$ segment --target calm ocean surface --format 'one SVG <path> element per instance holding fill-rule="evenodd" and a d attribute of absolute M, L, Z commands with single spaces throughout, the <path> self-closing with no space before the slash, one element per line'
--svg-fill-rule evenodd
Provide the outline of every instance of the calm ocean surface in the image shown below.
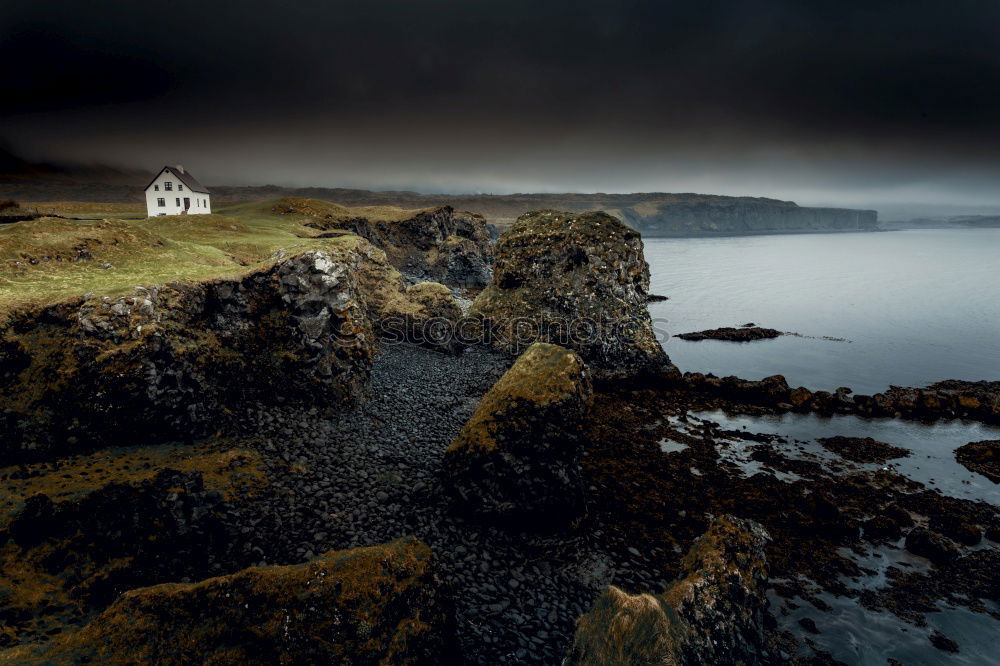
<path fill-rule="evenodd" d="M 696 371 L 758 379 L 771 374 L 784 374 L 790 385 L 829 390 L 845 385 L 862 394 L 885 390 L 889 385 L 920 386 L 943 379 L 1000 380 L 1000 229 L 977 230 L 920 230 L 876 233 L 780 235 L 720 238 L 645 239 L 645 251 L 652 273 L 651 293 L 669 296 L 669 301 L 649 305 L 670 359 L 684 371 Z M 748 322 L 806 336 L 741 343 L 713 341 L 689 342 L 667 336 L 722 326 L 737 326 Z M 825 340 L 823 335 L 847 341 Z"/>
<path fill-rule="evenodd" d="M 652 273 L 652 293 L 669 296 L 669 300 L 649 307 L 670 358 L 683 370 L 756 379 L 780 372 L 791 384 L 829 390 L 846 385 L 861 393 L 875 393 L 892 385 L 921 386 L 943 379 L 1000 380 L 1000 229 L 990 230 L 923 230 L 860 234 L 785 235 L 702 239 L 646 239 L 645 246 Z M 939 602 L 939 611 L 927 614 L 928 627 L 911 626 L 889 613 L 867 610 L 855 598 L 822 593 L 832 612 L 820 614 L 806 601 L 791 606 L 771 592 L 771 603 L 780 627 L 804 638 L 799 616 L 816 616 L 823 633 L 808 638 L 843 662 L 863 666 L 884 666 L 890 656 L 906 664 L 995 665 L 1000 622 L 962 607 Z M 729 428 L 779 434 L 820 456 L 826 455 L 815 439 L 835 435 L 867 436 L 912 450 L 914 455 L 887 463 L 888 467 L 946 495 L 995 504 L 1000 503 L 1000 487 L 957 464 L 953 450 L 970 441 L 1000 438 L 1000 427 L 955 420 L 928 424 L 912 421 L 790 414 L 771 417 L 728 416 L 718 411 L 707 416 Z M 889 566 L 929 567 L 929 563 L 905 550 L 901 541 L 867 553 L 859 563 L 874 575 L 850 582 L 856 590 L 885 587 Z M 749 322 L 803 335 L 747 343 L 682 341 L 670 335 Z M 930 647 L 929 634 L 936 628 L 960 644 L 960 653 L 948 654 Z"/>

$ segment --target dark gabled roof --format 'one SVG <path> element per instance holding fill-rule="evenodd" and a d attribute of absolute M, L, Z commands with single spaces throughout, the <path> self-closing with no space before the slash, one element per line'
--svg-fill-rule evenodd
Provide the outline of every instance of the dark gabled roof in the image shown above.
<path fill-rule="evenodd" d="M 174 176 L 190 190 L 196 192 L 210 194 L 209 190 L 204 186 L 187 171 L 181 172 L 174 167 L 170 166 L 166 166 L 158 173 L 154 177 L 144 189 L 144 191 L 148 189 L 163 172 L 167 171 Z"/>

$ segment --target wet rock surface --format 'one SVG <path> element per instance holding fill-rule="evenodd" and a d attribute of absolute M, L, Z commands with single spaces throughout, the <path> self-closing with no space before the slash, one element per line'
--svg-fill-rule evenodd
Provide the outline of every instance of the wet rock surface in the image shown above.
<path fill-rule="evenodd" d="M 678 571 L 674 553 L 704 530 L 706 517 L 730 513 L 759 522 L 773 538 L 766 548 L 773 596 L 766 630 L 765 662 L 834 663 L 820 645 L 830 645 L 830 636 L 843 631 L 840 615 L 845 604 L 891 615 L 912 637 L 928 640 L 927 617 L 945 607 L 962 607 L 1000 620 L 994 605 L 1000 596 L 1000 574 L 990 569 L 1000 553 L 995 543 L 982 542 L 982 533 L 1000 534 L 1000 510 L 995 505 L 949 497 L 887 469 L 870 469 L 823 454 L 806 455 L 803 446 L 772 434 L 770 443 L 761 441 L 766 433 L 731 433 L 695 413 L 714 409 L 763 417 L 780 412 L 782 408 L 726 399 L 716 394 L 638 389 L 597 393 L 589 421 L 588 444 L 582 464 L 588 491 L 588 524 L 602 524 L 606 543 L 639 542 L 666 571 Z M 906 535 L 921 528 L 936 533 L 946 549 L 932 560 L 902 553 Z M 819 633 L 814 635 L 798 623 L 805 606 Z M 868 560 L 887 561 L 891 562 L 876 572 Z"/>
<path fill-rule="evenodd" d="M 817 440 L 822 446 L 846 459 L 856 462 L 883 463 L 890 459 L 900 458 L 908 456 L 910 452 L 906 449 L 882 442 L 869 437 L 865 438 L 857 437 L 835 436 Z"/>
<path fill-rule="evenodd" d="M 714 520 L 705 534 L 698 538 L 682 561 L 680 577 L 661 595 L 630 595 L 612 586 L 601 594 L 590 611 L 579 619 L 567 663 L 582 666 L 666 664 L 760 663 L 764 644 L 764 615 L 766 607 L 767 566 L 764 548 L 769 536 L 758 524 L 724 515 Z"/>
<path fill-rule="evenodd" d="M 452 660 L 452 632 L 450 610 L 429 548 L 410 537 L 379 546 L 326 553 L 305 564 L 250 569 L 192 584 L 167 584 L 129 591 L 84 628 L 60 635 L 48 643 L 20 647 L 3 656 L 7 662 L 84 663 L 202 663 L 225 664 L 331 663 L 423 665 L 435 666 Z"/>
<path fill-rule="evenodd" d="M 985 440 L 967 444 L 960 447 L 955 452 L 956 460 L 971 471 L 981 474 L 995 483 L 1000 483 L 1000 440 Z"/>
<path fill-rule="evenodd" d="M 839 387 L 834 392 L 809 390 L 806 386 L 779 392 L 770 390 L 762 384 L 774 381 L 777 376 L 758 381 L 691 372 L 681 373 L 675 368 L 660 375 L 660 385 L 665 387 L 681 385 L 694 392 L 733 398 L 733 387 L 740 387 L 741 400 L 763 406 L 803 412 L 812 411 L 823 414 L 855 414 L 867 417 L 891 417 L 924 420 L 947 418 L 959 418 L 976 420 L 988 423 L 1000 423 L 1000 382 L 974 382 L 951 380 L 936 383 L 924 388 L 891 387 L 888 391 L 872 395 L 856 394 L 848 387 Z"/>
<path fill-rule="evenodd" d="M 717 340 L 736 342 L 748 342 L 757 340 L 777 338 L 785 334 L 775 329 L 752 326 L 737 327 L 725 327 L 675 335 L 673 336 L 688 341 Z"/>
<path fill-rule="evenodd" d="M 497 348 L 518 354 L 532 342 L 539 341 L 565 345 L 580 354 L 596 379 L 620 379 L 661 372 L 671 365 L 654 334 L 648 309 L 649 271 L 639 234 L 606 213 L 571 214 L 552 210 L 525 214 L 502 234 L 495 247 L 494 280 L 477 296 L 468 314 L 482 320 L 485 339 Z"/>
<path fill-rule="evenodd" d="M 596 392 L 585 422 L 584 452 L 579 460 L 588 513 L 574 528 L 544 533 L 468 519 L 456 512 L 444 473 L 444 452 L 473 414 L 481 398 L 510 366 L 511 358 L 475 345 L 456 357 L 409 345 L 386 345 L 372 368 L 372 400 L 335 414 L 310 407 L 249 405 L 239 415 L 266 471 L 268 493 L 217 515 L 233 539 L 221 575 L 248 565 L 301 563 L 328 551 L 375 545 L 413 534 L 433 550 L 441 579 L 455 591 L 455 641 L 467 664 L 558 664 L 571 643 L 576 619 L 590 609 L 596 596 L 611 584 L 627 595 L 661 595 L 682 572 L 682 556 L 719 516 L 728 514 L 759 522 L 773 538 L 765 547 L 773 597 L 766 619 L 761 663 L 833 663 L 816 642 L 831 634 L 830 594 L 900 618 L 922 642 L 930 632 L 921 622 L 943 602 L 987 614 L 1000 596 L 996 545 L 967 546 L 973 535 L 1000 535 L 1000 517 L 995 506 L 946 497 L 888 470 L 864 470 L 845 460 L 834 461 L 790 455 L 777 437 L 736 437 L 695 412 L 722 408 L 755 415 L 773 414 L 781 409 L 678 388 L 667 389 L 625 388 Z M 889 567 L 879 588 L 867 590 L 854 583 L 869 575 L 853 554 L 900 547 L 908 532 L 921 526 L 953 542 L 959 556 L 921 565 Z M 37 643 L 47 631 L 78 626 L 91 616 L 66 619 L 60 607 L 35 610 L 53 623 L 23 635 Z M 730 460 L 729 453 L 742 447 L 761 452 L 758 472 L 747 474 Z M 791 613 L 805 603 L 820 634 L 804 630 Z M 686 445 L 680 451 L 664 453 L 659 443 L 666 438 Z M 14 467 L 4 472 L 20 477 L 41 472 Z M 166 561 L 181 557 L 167 550 Z"/>
<path fill-rule="evenodd" d="M 513 365 L 485 395 L 471 418 L 445 452 L 445 476 L 454 495 L 456 510 L 501 521 L 517 520 L 521 527 L 570 522 L 583 514 L 585 504 L 578 462 L 583 448 L 582 432 L 583 420 L 592 397 L 592 388 L 586 368 L 576 353 L 556 345 L 537 342 L 524 352 Z"/>

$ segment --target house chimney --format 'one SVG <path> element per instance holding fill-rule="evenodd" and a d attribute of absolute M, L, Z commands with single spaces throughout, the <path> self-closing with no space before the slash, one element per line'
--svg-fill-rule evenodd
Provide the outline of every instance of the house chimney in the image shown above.
<path fill-rule="evenodd" d="M 181 174 L 185 173 L 185 171 L 183 165 L 177 164 L 179 165 L 175 165 L 175 169 Z"/>

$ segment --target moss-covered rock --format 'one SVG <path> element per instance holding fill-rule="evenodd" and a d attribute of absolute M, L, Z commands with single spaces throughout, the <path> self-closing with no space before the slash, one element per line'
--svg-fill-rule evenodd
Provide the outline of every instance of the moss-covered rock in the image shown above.
<path fill-rule="evenodd" d="M 0 654 L 3 663 L 41 663 L 276 664 L 435 665 L 449 663 L 452 636 L 450 614 L 429 548 L 411 537 L 378 546 L 326 553 L 310 562 L 291 566 L 249 568 L 237 573 L 192 584 L 166 584 L 130 591 L 84 628 L 57 636 L 51 642 L 14 648 Z"/>
<path fill-rule="evenodd" d="M 564 345 L 577 351 L 598 379 L 618 379 L 665 371 L 670 362 L 655 336 L 647 307 L 650 271 L 643 255 L 643 245 L 639 234 L 611 216 L 600 212 L 577 214 L 554 211 L 542 211 L 525 214 L 501 236 L 495 249 L 494 277 L 490 285 L 479 294 L 468 313 L 482 320 L 489 343 L 516 354 L 534 340 Z"/>
<path fill-rule="evenodd" d="M 3 491 L 18 495 L 13 512 L 0 517 L 0 646 L 25 642 L 79 624 L 100 611 L 127 589 L 187 577 L 196 578 L 236 569 L 251 563 L 243 546 L 245 541 L 233 516 L 247 496 L 264 490 L 265 477 L 257 455 L 247 452 L 206 451 L 197 456 L 177 456 L 185 471 L 170 469 L 147 471 L 141 461 L 159 458 L 158 451 L 146 456 L 138 452 L 123 457 L 134 457 L 133 465 L 117 465 L 115 481 L 97 481 L 102 463 L 93 457 L 46 471 L 43 463 L 21 471 L 3 470 Z"/>
<path fill-rule="evenodd" d="M 434 282 L 423 282 L 408 286 L 387 303 L 378 323 L 384 344 L 411 342 L 448 352 L 459 351 L 459 340 L 455 333 L 463 314 L 462 309 L 449 288 L 442 284 Z"/>
<path fill-rule="evenodd" d="M 195 438 L 218 429 L 248 400 L 272 401 L 277 399 L 333 406 L 364 397 L 376 344 L 364 297 L 354 276 L 365 257 L 352 247 L 333 247 L 328 251 L 311 251 L 278 260 L 272 265 L 237 278 L 136 288 L 131 296 L 99 299 L 86 297 L 10 317 L 0 330 L 0 404 L 4 405 L 0 426 L 0 455 L 7 462 L 112 443 Z"/>
<path fill-rule="evenodd" d="M 611 585 L 598 597 L 592 610 L 579 618 L 576 633 L 566 663 L 576 666 L 622 666 L 726 664 L 758 664 L 763 643 L 763 617 L 767 602 L 765 594 L 767 571 L 764 549 L 768 536 L 761 526 L 751 521 L 724 516 L 714 520 L 706 533 L 697 539 L 683 560 L 681 576 L 661 595 L 642 594 L 630 595 Z"/>
<path fill-rule="evenodd" d="M 407 210 L 378 207 L 370 209 L 348 209 L 326 202 L 307 199 L 285 198 L 276 203 L 273 209 L 281 214 L 303 215 L 310 219 L 305 225 L 324 231 L 346 230 L 363 237 L 385 252 L 390 263 L 410 278 L 437 281 L 455 287 L 483 287 L 491 278 L 492 248 L 490 232 L 484 217 L 472 213 L 455 211 L 450 205 L 419 210 Z"/>
<path fill-rule="evenodd" d="M 581 422 L 592 396 L 591 383 L 585 365 L 576 353 L 556 345 L 538 342 L 527 349 L 483 398 L 475 412 L 445 453 L 445 473 L 460 510 L 491 517 L 541 523 L 560 522 L 579 517 L 584 509 L 583 491 L 578 462 L 582 447 Z"/>

